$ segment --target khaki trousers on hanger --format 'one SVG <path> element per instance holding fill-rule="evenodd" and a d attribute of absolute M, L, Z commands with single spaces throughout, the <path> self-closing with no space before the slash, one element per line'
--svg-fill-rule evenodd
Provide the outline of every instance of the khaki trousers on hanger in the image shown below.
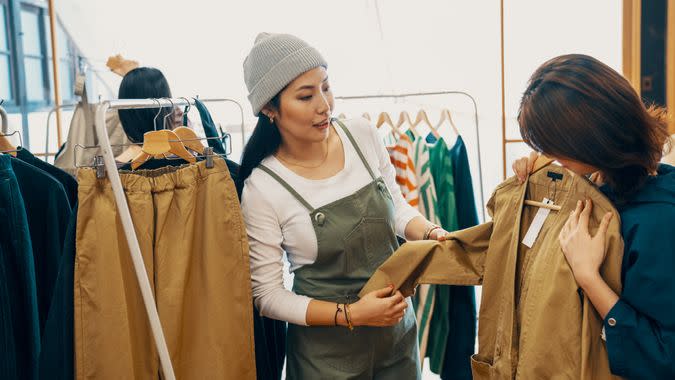
<path fill-rule="evenodd" d="M 183 167 L 121 173 L 121 178 L 160 318 L 177 379 L 255 379 L 252 315 L 248 244 L 235 188 L 225 162 L 221 159 L 214 159 L 214 168 L 206 169 L 205 162 Z M 77 379 L 159 379 L 159 362 L 123 229 L 115 204 L 109 179 L 97 179 L 93 169 L 81 169 L 78 176 L 79 191 L 74 288 L 75 342 L 75 366 Z"/>

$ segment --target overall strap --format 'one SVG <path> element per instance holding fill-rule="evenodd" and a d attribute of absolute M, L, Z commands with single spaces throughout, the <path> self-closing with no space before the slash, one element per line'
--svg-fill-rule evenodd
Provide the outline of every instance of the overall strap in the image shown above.
<path fill-rule="evenodd" d="M 373 172 L 359 147 L 348 128 L 338 119 L 333 119 L 342 129 L 345 133 L 356 151 L 362 162 L 368 171 L 372 179 L 375 180 L 376 178 Z"/>
<path fill-rule="evenodd" d="M 263 165 L 258 165 L 259 168 L 267 173 L 286 189 L 292 195 L 306 208 L 311 212 L 315 209 L 301 196 L 285 181 L 283 179 L 270 169 Z"/>

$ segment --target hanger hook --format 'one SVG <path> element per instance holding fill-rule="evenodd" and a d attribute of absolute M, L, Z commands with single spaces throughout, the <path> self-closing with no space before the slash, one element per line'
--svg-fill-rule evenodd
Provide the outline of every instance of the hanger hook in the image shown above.
<path fill-rule="evenodd" d="M 174 107 L 175 107 L 173 102 L 171 98 L 166 98 L 171 104 L 171 111 L 166 114 L 163 118 L 163 129 L 167 129 L 166 126 L 166 120 L 169 116 L 173 115 Z"/>
<path fill-rule="evenodd" d="M 154 117 L 153 120 L 153 128 L 155 131 L 157 130 L 156 121 L 161 112 L 161 103 L 158 99 L 154 98 L 153 101 L 156 101 L 158 105 L 158 111 Z"/>
<path fill-rule="evenodd" d="M 185 111 L 183 112 L 187 115 L 189 112 L 191 108 L 190 102 L 189 102 L 188 98 L 184 97 L 180 97 L 179 99 L 184 99 L 187 103 L 187 107 Z"/>

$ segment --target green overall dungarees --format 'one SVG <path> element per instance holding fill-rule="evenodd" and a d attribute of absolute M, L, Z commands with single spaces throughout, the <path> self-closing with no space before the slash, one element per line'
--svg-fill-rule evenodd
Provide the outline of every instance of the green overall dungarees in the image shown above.
<path fill-rule="evenodd" d="M 296 192 L 293 188 L 270 169 L 262 165 L 259 167 L 273 177 L 310 211 L 310 216 L 318 242 L 318 254 L 315 263 L 301 267 L 295 271 L 293 289 L 295 293 L 320 300 L 341 303 L 352 303 L 358 300 L 357 294 L 374 272 L 398 247 L 394 226 L 394 203 L 382 177 L 376 179 L 373 172 L 348 129 L 340 121 L 335 120 L 344 131 L 373 180 L 363 188 L 348 196 L 315 209 Z M 353 331 L 341 326 L 302 326 L 290 324 L 288 329 L 287 348 L 287 379 L 421 379 L 417 338 L 417 329 L 413 309 L 409 306 L 401 323 L 390 327 L 355 327 Z"/>

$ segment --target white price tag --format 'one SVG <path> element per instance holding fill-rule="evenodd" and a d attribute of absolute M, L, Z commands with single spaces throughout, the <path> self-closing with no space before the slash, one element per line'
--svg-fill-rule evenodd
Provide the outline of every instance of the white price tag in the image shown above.
<path fill-rule="evenodd" d="M 533 246 L 543 226 L 545 221 L 551 210 L 550 209 L 541 207 L 537 212 L 525 236 L 522 241 L 523 244 L 530 248 Z M 553 202 L 545 197 L 541 203 L 548 204 L 553 204 Z"/>

